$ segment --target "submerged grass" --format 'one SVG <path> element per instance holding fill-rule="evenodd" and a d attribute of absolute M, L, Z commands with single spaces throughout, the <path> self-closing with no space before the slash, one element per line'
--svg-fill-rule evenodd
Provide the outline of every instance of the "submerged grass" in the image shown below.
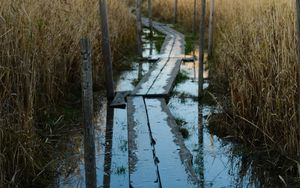
<path fill-rule="evenodd" d="M 80 92 L 80 66 L 79 39 L 83 36 L 87 36 L 91 39 L 93 46 L 93 72 L 95 85 L 103 86 L 103 64 L 101 60 L 101 34 L 99 25 L 98 0 L 87 1 L 79 0 L 72 1 L 68 0 L 60 1 L 32 0 L 25 1 L 13 0 L 1 0 L 0 5 L 0 124 L 0 187 L 22 187 L 43 186 L 47 184 L 42 177 L 50 177 L 45 169 L 49 167 L 53 170 L 55 166 L 51 161 L 51 154 L 54 150 L 55 143 L 46 141 L 50 138 L 39 135 L 38 130 L 50 129 L 46 125 L 48 120 L 53 125 L 61 115 L 53 115 L 52 120 L 47 119 L 52 108 L 59 103 L 64 104 L 66 99 L 73 90 L 70 88 L 76 88 Z M 112 0 L 108 2 L 113 60 L 115 70 L 120 66 L 120 60 L 135 49 L 135 23 L 134 18 L 130 13 L 125 1 Z M 62 110 L 64 116 L 69 116 L 71 112 Z"/>

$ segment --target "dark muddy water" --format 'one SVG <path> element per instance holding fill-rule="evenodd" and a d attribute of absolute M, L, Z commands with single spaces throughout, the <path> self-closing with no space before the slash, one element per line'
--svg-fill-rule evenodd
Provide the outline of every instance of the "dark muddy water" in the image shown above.
<path fill-rule="evenodd" d="M 185 145 L 189 149 L 193 156 L 193 167 L 201 183 L 198 187 L 262 187 L 266 181 L 278 180 L 278 174 L 272 175 L 262 169 L 261 170 L 265 177 L 257 176 L 253 173 L 253 167 L 249 164 L 245 169 L 245 155 L 241 152 L 235 151 L 236 146 L 210 133 L 207 127 L 208 121 L 212 114 L 222 112 L 221 108 L 215 105 L 204 104 L 199 104 L 197 97 L 198 90 L 197 86 L 198 74 L 197 72 L 198 68 L 197 63 L 183 63 L 181 66 L 181 72 L 189 77 L 174 87 L 174 94 L 169 101 L 169 107 L 174 117 L 179 121 L 184 122 L 182 128 L 186 129 L 189 135 L 185 140 Z M 107 107 L 105 100 L 99 100 L 97 111 L 95 118 L 96 126 L 96 137 L 97 181 L 98 187 L 128 187 L 129 181 L 127 123 L 127 109 L 112 109 Z M 69 160 L 63 161 L 64 169 L 70 169 L 62 172 L 54 187 L 62 188 L 85 187 L 84 163 L 83 158 L 83 144 L 78 137 L 75 147 L 78 153 Z M 135 83 L 148 71 L 152 64 L 147 62 L 133 64 L 132 70 L 122 72 L 119 78 L 116 82 L 116 91 L 133 90 Z M 144 46 L 144 57 L 158 54 L 155 43 L 149 40 L 145 33 L 143 38 Z M 266 187 L 279 187 L 283 185 L 279 182 Z M 206 71 L 204 77 L 208 77 L 209 72 Z M 205 89 L 209 84 L 206 78 Z M 250 164 L 253 162 L 251 159 L 246 162 Z M 145 28 L 143 33 L 149 32 Z M 147 167 L 143 173 L 147 173 Z M 69 168 L 67 164 L 72 164 Z"/>

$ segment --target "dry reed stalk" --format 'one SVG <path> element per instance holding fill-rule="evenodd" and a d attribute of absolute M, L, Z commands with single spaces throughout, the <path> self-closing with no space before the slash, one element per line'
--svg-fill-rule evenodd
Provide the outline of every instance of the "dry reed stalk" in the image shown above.
<path fill-rule="evenodd" d="M 216 54 L 214 58 L 214 84 L 223 84 L 222 88 L 227 91 L 228 96 L 226 101 L 223 105 L 234 121 L 236 126 L 230 127 L 240 131 L 241 137 L 247 142 L 255 145 L 259 143 L 268 147 L 279 149 L 282 153 L 295 154 L 298 149 L 297 134 L 297 68 L 296 66 L 297 60 L 295 20 L 295 9 L 293 1 L 283 0 L 230 0 L 226 1 L 216 1 L 216 9 L 215 14 L 216 28 L 215 32 L 216 40 L 214 42 Z M 193 1 L 179 0 L 178 16 L 179 24 L 184 26 L 188 32 L 192 25 Z M 153 2 L 153 16 L 164 21 L 172 21 L 173 0 L 159 1 L 157 0 Z M 199 18 L 199 4 L 197 4 L 198 9 L 197 18 Z"/>
<path fill-rule="evenodd" d="M 47 114 L 47 108 L 66 96 L 70 85 L 80 85 L 80 66 L 79 39 L 84 35 L 89 37 L 93 42 L 94 81 L 103 84 L 102 72 L 103 66 L 100 57 L 101 53 L 100 42 L 98 0 L 85 1 L 81 0 L 60 0 L 56 1 L 38 0 L 1 0 L 0 5 L 0 122 L 0 187 L 18 186 L 21 182 L 30 185 L 30 178 L 38 174 L 46 161 L 42 161 L 44 154 L 40 153 L 43 144 L 35 132 L 35 124 L 40 114 Z M 134 18 L 130 13 L 126 3 L 118 0 L 109 0 L 109 11 L 112 48 L 115 68 L 119 67 L 119 59 L 135 48 L 135 33 Z"/>

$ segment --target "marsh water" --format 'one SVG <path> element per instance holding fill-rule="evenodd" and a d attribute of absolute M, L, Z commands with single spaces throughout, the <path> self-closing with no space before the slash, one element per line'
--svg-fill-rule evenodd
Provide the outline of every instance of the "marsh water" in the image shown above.
<path fill-rule="evenodd" d="M 197 98 L 198 90 L 198 62 L 192 62 L 182 63 L 181 68 L 181 74 L 185 75 L 186 79 L 177 82 L 174 88 L 173 95 L 170 97 L 168 105 L 177 122 L 181 122 L 181 127 L 187 130 L 188 136 L 185 140 L 185 144 L 193 156 L 193 167 L 201 183 L 198 187 L 280 187 L 285 184 L 279 178 L 280 174 L 268 172 L 268 169 L 260 168 L 262 176 L 254 170 L 254 159 L 249 159 L 248 155 L 237 149 L 239 146 L 231 142 L 219 138 L 208 130 L 208 121 L 213 114 L 222 112 L 222 109 L 216 104 L 207 103 L 204 101 L 199 102 Z M 127 113 L 127 109 L 113 109 L 108 107 L 105 98 L 101 95 L 95 97 L 96 108 L 95 117 L 96 135 L 95 142 L 96 146 L 97 176 L 97 183 L 98 187 L 128 187 L 129 183 L 128 152 Z M 75 152 L 68 156 L 62 163 L 64 170 L 58 169 L 60 175 L 53 187 L 62 188 L 85 187 L 85 178 L 84 165 L 82 135 L 74 136 L 75 142 L 70 146 L 75 148 Z M 133 63 L 131 70 L 127 70 L 122 72 L 116 81 L 116 91 L 128 91 L 133 90 L 134 86 L 153 64 L 153 62 L 143 62 L 141 63 Z M 160 41 L 162 36 L 155 33 L 153 41 L 148 38 L 149 30 L 145 28 L 143 37 L 144 49 L 143 57 L 158 54 L 156 39 Z M 210 71 L 207 69 L 205 73 L 205 88 L 209 86 L 208 76 Z"/>

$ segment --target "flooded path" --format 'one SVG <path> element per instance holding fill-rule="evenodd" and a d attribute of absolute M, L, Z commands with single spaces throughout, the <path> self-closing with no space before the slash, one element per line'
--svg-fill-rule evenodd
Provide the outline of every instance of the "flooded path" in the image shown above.
<path fill-rule="evenodd" d="M 251 167 L 244 169 L 243 164 L 244 156 L 242 152 L 238 152 L 234 150 L 234 144 L 221 139 L 210 133 L 207 127 L 209 119 L 213 113 L 217 113 L 222 110 L 216 105 L 203 102 L 199 103 L 197 99 L 198 87 L 197 81 L 198 81 L 197 73 L 198 67 L 197 62 L 192 63 L 182 63 L 180 67 L 180 72 L 188 77 L 184 80 L 176 84 L 168 103 L 169 111 L 173 117 L 179 130 L 186 130 L 188 135 L 183 141 L 185 149 L 191 154 L 192 158 L 191 166 L 198 180 L 198 187 L 260 187 L 261 183 L 253 176 Z M 147 125 L 137 126 L 135 131 L 140 134 L 135 136 L 137 145 L 131 147 L 136 147 L 145 148 L 137 154 L 141 160 L 136 160 L 130 156 L 128 149 L 128 145 L 133 144 L 128 142 L 128 128 L 127 109 L 113 109 L 108 107 L 104 98 L 98 102 L 98 106 L 95 118 L 96 126 L 96 141 L 97 181 L 98 187 L 129 187 L 130 181 L 134 182 L 132 187 L 158 187 L 163 178 L 167 178 L 162 174 L 158 175 L 159 168 L 163 171 L 168 168 L 172 169 L 174 174 L 167 174 L 171 176 L 179 176 L 179 179 L 187 179 L 184 181 L 190 181 L 190 177 L 186 177 L 185 170 L 177 162 L 172 164 L 172 161 L 181 160 L 178 156 L 159 156 L 160 163 L 154 161 L 152 165 L 144 165 L 155 158 L 157 151 L 162 153 L 166 150 L 176 150 L 181 148 L 171 148 L 177 146 L 169 142 L 164 142 L 164 137 L 156 138 L 155 142 L 162 145 L 153 147 L 153 141 L 149 135 L 149 128 Z M 83 146 L 82 141 L 78 141 L 76 146 L 78 153 L 69 160 L 64 161 L 66 168 L 68 168 L 68 163 L 71 163 L 69 171 L 62 172 L 54 187 L 61 188 L 85 187 L 85 180 L 83 158 Z M 117 91 L 124 91 L 133 90 L 137 81 L 153 67 L 153 62 L 133 63 L 132 70 L 122 72 L 117 82 Z M 162 129 L 160 124 L 166 117 L 161 116 L 160 113 L 163 109 L 154 109 L 160 106 L 159 101 L 152 99 L 144 100 L 141 96 L 128 105 L 144 105 L 148 103 L 149 107 L 144 109 L 149 111 L 152 115 L 151 119 L 160 127 L 151 129 L 154 138 L 157 131 L 164 131 L 166 137 L 175 135 L 170 134 L 170 127 L 165 125 Z M 146 37 L 149 30 L 144 29 L 144 55 L 151 54 L 159 54 L 153 42 Z M 137 123 L 147 120 L 147 116 L 143 116 L 143 111 L 139 111 L 135 120 Z M 184 187 L 179 183 L 169 180 L 169 184 L 162 187 Z M 165 161 L 166 167 L 158 166 Z M 206 79 L 205 88 L 209 85 L 208 79 Z M 209 72 L 207 70 L 204 77 L 208 77 Z M 131 174 L 129 169 L 135 167 Z"/>

